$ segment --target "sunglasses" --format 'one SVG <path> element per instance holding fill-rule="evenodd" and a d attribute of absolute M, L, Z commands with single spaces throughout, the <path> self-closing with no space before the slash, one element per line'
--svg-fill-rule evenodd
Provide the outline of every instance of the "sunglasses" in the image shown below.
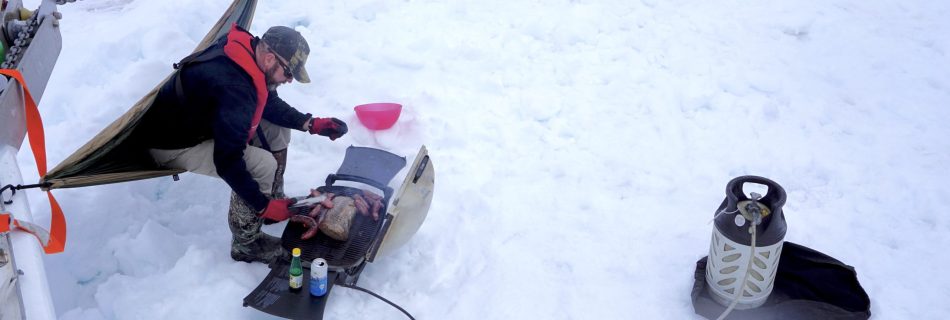
<path fill-rule="evenodd" d="M 294 78 L 288 66 L 283 62 L 281 58 L 274 50 L 269 47 L 267 47 L 268 51 L 269 51 L 275 55 L 275 58 L 278 63 L 282 68 L 284 72 L 284 76 L 289 79 L 290 79 Z"/>

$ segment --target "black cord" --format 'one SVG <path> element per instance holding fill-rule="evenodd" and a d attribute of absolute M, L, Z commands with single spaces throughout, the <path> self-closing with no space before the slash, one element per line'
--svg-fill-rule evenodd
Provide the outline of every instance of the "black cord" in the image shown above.
<path fill-rule="evenodd" d="M 9 205 L 13 203 L 13 196 L 15 196 L 17 190 L 29 189 L 34 188 L 47 188 L 52 184 L 46 183 L 38 183 L 40 184 L 21 185 L 13 186 L 12 183 L 0 188 L 0 195 L 7 190 L 11 190 L 11 196 L 9 201 L 3 201 L 4 204 Z"/>
<path fill-rule="evenodd" d="M 35 188 L 48 187 L 52 184 L 48 183 L 39 183 L 37 184 L 22 185 L 18 185 L 14 188 L 18 190 L 19 190 Z"/>
<path fill-rule="evenodd" d="M 355 289 L 369 294 L 387 303 L 396 308 L 406 315 L 410 320 L 415 320 L 415 318 L 406 311 L 406 310 L 392 302 L 375 293 L 370 291 L 367 289 L 353 285 L 341 284 L 337 284 L 340 286 Z"/>

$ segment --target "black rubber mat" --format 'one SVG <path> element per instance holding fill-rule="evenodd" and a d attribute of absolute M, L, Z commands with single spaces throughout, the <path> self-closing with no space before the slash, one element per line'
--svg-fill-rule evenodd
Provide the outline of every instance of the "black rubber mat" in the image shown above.
<path fill-rule="evenodd" d="M 322 319 L 328 298 L 333 287 L 333 281 L 328 281 L 327 293 L 320 297 L 311 296 L 309 293 L 310 271 L 305 269 L 303 282 L 303 286 L 300 291 L 293 292 L 289 290 L 289 262 L 283 261 L 277 265 L 273 265 L 271 271 L 266 277 L 249 295 L 244 298 L 243 305 L 247 307 L 252 307 L 266 313 L 276 316 L 291 319 Z M 329 272 L 328 279 L 336 278 L 336 272 Z"/>

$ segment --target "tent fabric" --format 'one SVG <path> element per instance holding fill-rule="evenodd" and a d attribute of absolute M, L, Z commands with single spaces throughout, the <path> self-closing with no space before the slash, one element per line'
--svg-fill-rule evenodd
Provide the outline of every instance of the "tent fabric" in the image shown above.
<path fill-rule="evenodd" d="M 794 243 L 785 241 L 780 259 L 773 291 L 766 302 L 761 307 L 745 310 L 733 310 L 726 319 L 802 320 L 807 319 L 870 319 L 870 299 L 858 280 L 854 268 L 822 253 Z M 715 319 L 727 308 L 712 300 L 706 289 L 706 262 L 708 257 L 704 257 L 697 262 L 694 276 L 695 280 L 691 295 L 695 313 L 710 319 Z"/>
<path fill-rule="evenodd" d="M 137 180 L 171 175 L 182 173 L 183 170 L 163 168 L 158 166 L 147 153 L 147 151 L 130 143 L 129 137 L 153 103 L 156 96 L 162 86 L 173 79 L 174 71 L 141 99 L 130 109 L 43 177 L 40 182 L 47 189 L 81 187 Z M 198 45 L 193 52 L 201 51 L 210 45 L 217 39 L 226 34 L 233 23 L 249 30 L 256 7 L 257 0 L 235 0 Z"/>

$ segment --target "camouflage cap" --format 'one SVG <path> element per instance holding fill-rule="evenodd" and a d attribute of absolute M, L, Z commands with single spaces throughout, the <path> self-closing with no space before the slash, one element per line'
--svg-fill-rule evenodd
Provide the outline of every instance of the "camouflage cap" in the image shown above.
<path fill-rule="evenodd" d="M 278 55 L 287 61 L 287 65 L 296 80 L 302 83 L 309 83 L 310 79 L 308 74 L 304 67 L 310 51 L 309 47 L 306 41 L 300 33 L 286 26 L 273 26 L 265 32 L 261 39 L 266 44 Z"/>

